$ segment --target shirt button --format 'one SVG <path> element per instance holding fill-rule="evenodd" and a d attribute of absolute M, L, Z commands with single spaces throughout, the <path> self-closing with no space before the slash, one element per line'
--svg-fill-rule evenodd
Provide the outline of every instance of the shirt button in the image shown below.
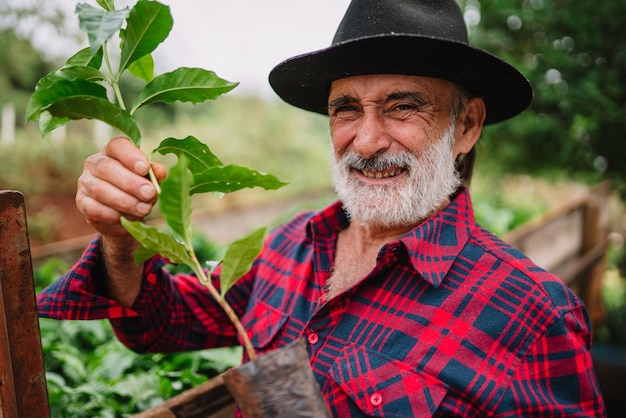
<path fill-rule="evenodd" d="M 382 396 L 380 393 L 376 392 L 370 396 L 370 401 L 373 406 L 378 406 L 382 404 Z"/>
<path fill-rule="evenodd" d="M 308 336 L 308 342 L 312 345 L 316 344 L 319 340 L 319 337 L 317 333 L 310 333 Z"/>

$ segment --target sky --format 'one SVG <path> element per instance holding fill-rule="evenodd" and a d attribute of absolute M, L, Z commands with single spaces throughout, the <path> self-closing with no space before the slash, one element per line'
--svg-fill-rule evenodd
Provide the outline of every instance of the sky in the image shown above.
<path fill-rule="evenodd" d="M 335 31 L 350 0 L 270 0 L 266 1 L 252 0 L 173 0 L 169 3 L 174 20 L 174 27 L 166 43 L 159 47 L 154 57 L 172 69 L 178 66 L 197 66 L 215 71 L 220 77 L 241 83 L 237 90 L 262 94 L 271 92 L 267 79 L 270 70 L 286 58 L 329 46 Z"/>
<path fill-rule="evenodd" d="M 221 77 L 240 84 L 233 92 L 258 94 L 267 97 L 276 97 L 269 86 L 267 79 L 270 70 L 281 61 L 296 55 L 329 46 L 335 31 L 348 5 L 350 0 L 169 0 L 159 0 L 169 6 L 174 20 L 174 26 L 168 38 L 157 49 L 154 54 L 157 74 L 173 70 L 178 67 L 199 67 L 214 71 Z M 96 6 L 95 0 L 47 0 L 65 8 L 70 16 L 68 25 L 78 32 L 78 19 L 73 13 L 76 3 L 83 2 Z M 61 47 L 52 35 L 41 30 L 35 42 L 56 50 Z M 116 0 L 116 6 L 133 5 L 135 0 Z M 60 52 L 66 58 L 74 52 L 76 47 L 72 46 L 72 51 Z"/>

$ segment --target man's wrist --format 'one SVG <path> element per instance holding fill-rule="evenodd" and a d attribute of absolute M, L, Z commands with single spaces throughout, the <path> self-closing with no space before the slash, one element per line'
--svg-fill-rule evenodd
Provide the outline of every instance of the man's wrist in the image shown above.
<path fill-rule="evenodd" d="M 143 275 L 143 265 L 136 265 L 134 258 L 134 251 L 139 247 L 139 243 L 129 235 L 121 237 L 102 236 L 101 240 L 102 262 L 104 269 L 104 289 L 106 296 L 116 301 L 126 307 L 131 307 L 139 294 L 141 287 Z"/>

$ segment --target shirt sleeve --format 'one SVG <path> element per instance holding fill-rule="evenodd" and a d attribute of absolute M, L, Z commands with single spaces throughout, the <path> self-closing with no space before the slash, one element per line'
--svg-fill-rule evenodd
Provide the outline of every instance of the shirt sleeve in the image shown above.
<path fill-rule="evenodd" d="M 588 316 L 583 306 L 565 313 L 548 330 L 545 335 L 530 346 L 519 366 L 515 369 L 512 382 L 499 406 L 496 416 L 501 417 L 536 416 L 549 417 L 605 417 L 606 413 L 600 389 L 593 367 L 590 349 L 592 336 Z"/>
<path fill-rule="evenodd" d="M 221 308 L 200 283 L 195 275 L 187 274 L 170 275 L 164 268 L 165 260 L 158 256 L 145 262 L 142 288 L 132 308 L 126 308 L 106 296 L 101 285 L 104 272 L 99 236 L 88 247 L 79 261 L 64 275 L 38 294 L 37 299 L 39 316 L 62 320 L 86 320 L 109 319 L 118 338 L 131 349 L 138 352 L 176 352 L 237 344 L 236 331 Z M 251 274 L 243 278 L 228 292 L 226 299 L 240 317 L 246 309 L 252 280 Z M 212 279 L 219 290 L 219 268 Z"/>

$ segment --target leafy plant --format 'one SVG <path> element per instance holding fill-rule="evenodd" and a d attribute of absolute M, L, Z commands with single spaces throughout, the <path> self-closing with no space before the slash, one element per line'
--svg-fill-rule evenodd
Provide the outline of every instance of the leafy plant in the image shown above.
<path fill-rule="evenodd" d="M 38 83 L 27 107 L 27 119 L 38 120 L 42 136 L 72 120 L 83 119 L 98 119 L 119 130 L 140 148 L 141 135 L 135 116 L 136 111 L 150 104 L 182 102 L 199 103 L 215 99 L 238 85 L 220 78 L 214 72 L 198 68 L 178 68 L 171 72 L 155 76 L 152 53 L 168 36 L 174 23 L 168 7 L 156 1 L 140 0 L 131 8 L 116 9 L 113 0 L 97 0 L 99 8 L 80 2 L 76 7 L 80 28 L 88 35 L 89 47 L 76 52 L 60 69 L 45 76 Z M 157 154 L 175 154 L 178 162 L 169 170 L 166 180 L 159 184 L 151 170 L 150 176 L 159 194 L 158 199 L 161 213 L 169 228 L 166 232 L 142 223 L 122 218 L 122 224 L 141 245 L 134 255 L 138 264 L 158 253 L 175 263 L 189 266 L 227 314 L 239 333 L 250 358 L 255 359 L 256 355 L 241 323 L 224 298 L 225 293 L 248 270 L 261 249 L 266 228 L 261 228 L 230 245 L 222 261 L 209 263 L 210 271 L 222 263 L 220 293 L 212 284 L 192 246 L 193 229 L 191 223 L 191 198 L 194 194 L 211 192 L 219 196 L 245 188 L 261 187 L 267 190 L 276 189 L 285 185 L 273 176 L 236 165 L 225 165 L 210 150 L 208 146 L 191 135 L 183 139 L 166 138 L 149 155 L 150 160 Z M 120 78 L 126 71 L 146 83 L 130 106 L 126 105 L 120 87 Z M 119 62 L 115 66 L 109 51 L 111 40 L 115 34 L 119 34 Z"/>
<path fill-rule="evenodd" d="M 204 382 L 238 364 L 241 357 L 241 350 L 238 346 L 188 352 L 164 354 L 159 353 L 143 354 L 132 352 L 115 338 L 110 325 L 105 321 L 59 321 L 41 318 L 40 323 L 44 359 L 46 367 L 46 377 L 51 416 L 69 418 L 112 417 L 127 417 L 153 407 L 160 403 Z M 50 284 L 69 268 L 68 261 L 52 257 L 34 269 L 35 284 L 38 290 Z M 214 244 L 205 239 L 195 239 L 194 246 L 196 253 L 214 253 L 218 250 Z"/>
<path fill-rule="evenodd" d="M 236 366 L 241 356 L 240 348 L 223 348 L 171 354 L 140 354 L 132 352 L 115 339 L 110 324 L 102 321 L 58 321 L 42 318 L 40 322 L 51 415 L 55 417 L 117 417 L 128 416 L 153 407 L 172 397 L 200 384 L 232 367 Z"/>

